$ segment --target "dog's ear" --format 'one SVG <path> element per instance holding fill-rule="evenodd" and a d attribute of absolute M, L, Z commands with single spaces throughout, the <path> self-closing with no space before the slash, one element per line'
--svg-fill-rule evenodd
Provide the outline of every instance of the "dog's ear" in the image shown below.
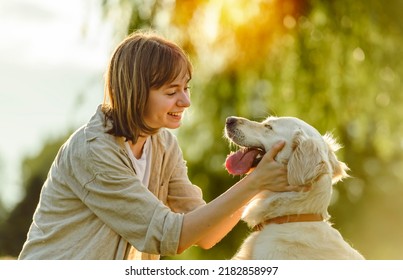
<path fill-rule="evenodd" d="M 338 144 L 331 134 L 329 133 L 328 133 L 323 136 L 324 140 L 328 147 L 328 156 L 330 165 L 332 169 L 332 182 L 335 183 L 349 176 L 346 172 L 350 170 L 349 169 L 345 163 L 338 160 L 336 155 L 335 152 L 341 148 L 340 144 Z"/>
<path fill-rule="evenodd" d="M 288 180 L 290 185 L 309 185 L 322 175 L 330 172 L 329 168 L 329 164 L 327 164 L 327 152 L 323 142 L 317 139 L 309 137 L 302 131 L 298 129 L 294 135 L 292 145 L 293 151 L 288 162 Z"/>

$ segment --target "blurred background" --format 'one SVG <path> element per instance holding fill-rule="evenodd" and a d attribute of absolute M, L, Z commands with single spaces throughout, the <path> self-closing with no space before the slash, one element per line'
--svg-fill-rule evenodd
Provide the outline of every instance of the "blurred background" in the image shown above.
<path fill-rule="evenodd" d="M 401 92 L 403 72 L 403 1 L 349 0 L 329 1 L 319 0 L 100 0 L 0 0 L 0 258 L 16 258 L 22 246 L 48 170 L 60 146 L 72 132 L 87 121 L 103 98 L 103 76 L 109 57 L 117 43 L 136 29 L 153 29 L 182 46 L 190 56 L 195 68 L 192 84 L 192 105 L 181 128 L 175 131 L 187 160 L 191 181 L 202 188 L 208 202 L 241 178 L 227 175 L 223 165 L 230 148 L 223 136 L 225 117 L 236 115 L 260 121 L 270 115 L 298 117 L 315 126 L 321 133 L 332 132 L 343 146 L 337 156 L 350 167 L 351 177 L 334 186 L 332 203 L 329 209 L 334 225 L 350 243 L 368 259 L 403 259 L 403 151 L 403 96 Z M 245 224 L 241 221 L 231 233 L 211 250 L 189 249 L 181 255 L 164 259 L 230 259 L 249 232 Z"/>

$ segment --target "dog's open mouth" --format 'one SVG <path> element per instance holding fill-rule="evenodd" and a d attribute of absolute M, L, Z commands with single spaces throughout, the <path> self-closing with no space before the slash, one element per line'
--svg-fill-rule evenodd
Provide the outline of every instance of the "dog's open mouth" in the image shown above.
<path fill-rule="evenodd" d="M 256 167 L 265 152 L 261 149 L 257 148 L 248 148 L 242 147 L 241 149 L 228 155 L 226 159 L 225 166 L 228 172 L 233 175 L 240 175 L 245 174 L 249 172 L 251 168 Z"/>

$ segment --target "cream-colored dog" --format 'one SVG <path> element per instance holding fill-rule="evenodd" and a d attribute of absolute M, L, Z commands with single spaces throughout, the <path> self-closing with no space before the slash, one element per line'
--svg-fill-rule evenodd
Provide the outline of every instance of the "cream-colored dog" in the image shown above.
<path fill-rule="evenodd" d="M 291 117 L 270 117 L 262 122 L 255 122 L 241 117 L 230 117 L 226 119 L 225 135 L 230 141 L 241 147 L 239 151 L 228 156 L 226 166 L 229 173 L 238 175 L 247 173 L 256 164 L 263 153 L 271 149 L 274 144 L 281 140 L 286 142 L 285 147 L 276 155 L 276 161 L 287 165 L 289 185 L 304 185 L 311 186 L 310 190 L 303 192 L 287 192 L 275 193 L 267 191 L 261 193 L 250 202 L 244 211 L 242 219 L 254 230 L 243 243 L 233 259 L 275 259 L 279 260 L 292 259 L 314 260 L 319 259 L 331 260 L 338 259 L 365 259 L 362 255 L 350 246 L 341 235 L 328 221 L 330 217 L 327 210 L 330 202 L 333 184 L 347 176 L 348 167 L 337 159 L 335 153 L 340 147 L 329 133 L 323 136 L 314 128 L 300 119 Z"/>

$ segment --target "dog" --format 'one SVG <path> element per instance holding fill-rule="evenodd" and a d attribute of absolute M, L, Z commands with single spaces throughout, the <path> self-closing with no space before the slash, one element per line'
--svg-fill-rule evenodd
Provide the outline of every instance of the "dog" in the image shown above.
<path fill-rule="evenodd" d="M 346 164 L 338 160 L 335 153 L 340 147 L 331 134 L 327 133 L 323 136 L 313 127 L 302 120 L 294 117 L 278 117 L 270 116 L 262 122 L 256 122 L 242 117 L 227 117 L 225 127 L 225 136 L 230 142 L 241 148 L 237 152 L 233 152 L 227 157 L 225 165 L 227 170 L 230 174 L 237 175 L 247 174 L 256 166 L 264 153 L 280 140 L 285 141 L 285 145 L 275 158 L 276 161 L 287 166 L 287 174 L 289 185 L 310 186 L 308 191 L 294 192 L 277 192 L 263 191 L 250 201 L 242 214 L 242 218 L 253 231 L 244 241 L 237 252 L 231 259 L 236 260 L 308 260 L 365 259 L 362 255 L 344 240 L 339 231 L 335 229 L 329 221 L 330 216 L 327 210 L 331 199 L 333 184 L 347 177 L 348 168 Z"/>

